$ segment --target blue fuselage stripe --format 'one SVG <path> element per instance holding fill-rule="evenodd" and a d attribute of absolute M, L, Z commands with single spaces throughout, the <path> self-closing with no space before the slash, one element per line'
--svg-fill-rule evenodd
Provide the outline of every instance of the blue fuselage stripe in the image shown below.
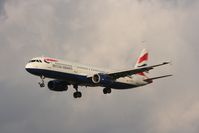
<path fill-rule="evenodd" d="M 30 68 L 26 69 L 28 72 L 34 75 L 40 76 L 43 75 L 44 77 L 56 79 L 65 80 L 70 83 L 73 84 L 83 85 L 90 86 L 98 86 L 109 87 L 115 89 L 128 89 L 136 87 L 139 87 L 137 86 L 132 84 L 128 84 L 119 82 L 114 82 L 110 85 L 97 85 L 92 82 L 91 78 L 88 78 L 85 76 L 75 74 L 71 74 L 57 71 L 54 71 L 42 69 L 37 69 Z"/>

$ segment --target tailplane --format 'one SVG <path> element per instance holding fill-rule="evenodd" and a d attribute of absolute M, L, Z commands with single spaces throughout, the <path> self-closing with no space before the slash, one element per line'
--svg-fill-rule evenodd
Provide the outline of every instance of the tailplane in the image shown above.
<path fill-rule="evenodd" d="M 162 76 L 156 77 L 146 79 L 143 81 L 149 82 L 147 83 L 152 83 L 153 81 L 153 80 L 167 77 L 174 76 L 172 75 L 166 75 Z"/>
<path fill-rule="evenodd" d="M 134 78 L 138 80 L 136 81 L 143 81 L 148 83 L 152 83 L 154 81 L 152 80 L 163 78 L 173 76 L 171 75 L 167 75 L 156 77 L 151 78 L 147 77 L 148 71 L 145 71 L 135 74 Z M 147 67 L 147 62 L 149 58 L 149 55 L 146 49 L 143 49 L 136 63 L 134 68 L 136 69 L 136 68 L 138 69 L 143 67 Z M 171 62 L 162 62 L 164 63 L 157 65 L 153 65 L 156 66 L 168 64 Z"/>

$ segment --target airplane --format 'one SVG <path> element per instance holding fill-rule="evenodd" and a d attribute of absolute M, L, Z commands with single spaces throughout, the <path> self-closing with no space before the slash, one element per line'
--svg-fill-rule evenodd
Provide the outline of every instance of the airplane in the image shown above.
<path fill-rule="evenodd" d="M 48 82 L 48 89 L 52 91 L 67 91 L 69 85 L 72 85 L 75 90 L 73 94 L 73 98 L 82 98 L 82 93 L 78 90 L 78 86 L 95 87 L 104 87 L 103 92 L 105 94 L 110 94 L 112 91 L 112 89 L 124 90 L 142 86 L 147 85 L 153 83 L 153 80 L 168 77 L 173 75 L 167 75 L 150 78 L 147 75 L 148 72 L 156 67 L 162 66 L 171 63 L 169 62 L 162 62 L 164 63 L 148 66 L 147 67 L 147 63 L 149 55 L 146 49 L 143 49 L 134 67 L 134 68 L 123 70 L 118 71 L 112 70 L 107 70 L 95 67 L 80 64 L 53 58 L 47 57 L 37 57 L 32 59 L 26 64 L 25 68 L 28 72 L 41 78 L 41 82 L 39 82 L 40 87 L 45 87 L 44 79 L 47 78 L 53 79 Z"/>

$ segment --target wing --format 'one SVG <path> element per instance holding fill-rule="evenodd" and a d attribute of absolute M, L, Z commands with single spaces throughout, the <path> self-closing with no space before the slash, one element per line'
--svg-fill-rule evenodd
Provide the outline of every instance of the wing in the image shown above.
<path fill-rule="evenodd" d="M 165 65 L 171 63 L 169 62 L 163 62 L 163 63 L 155 65 L 143 67 L 141 67 L 134 69 L 117 72 L 110 73 L 106 74 L 108 75 L 113 79 L 117 79 L 121 77 L 124 77 L 129 76 L 143 72 L 145 72 L 155 68 L 156 67 Z"/>

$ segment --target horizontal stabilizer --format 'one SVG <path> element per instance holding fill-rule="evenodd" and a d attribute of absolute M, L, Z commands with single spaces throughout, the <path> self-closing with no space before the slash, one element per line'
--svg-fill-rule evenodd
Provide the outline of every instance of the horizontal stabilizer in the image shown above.
<path fill-rule="evenodd" d="M 149 82 L 154 80 L 157 79 L 168 77 L 172 76 L 174 75 L 163 75 L 165 76 L 161 76 L 152 78 L 145 79 L 144 81 Z"/>

